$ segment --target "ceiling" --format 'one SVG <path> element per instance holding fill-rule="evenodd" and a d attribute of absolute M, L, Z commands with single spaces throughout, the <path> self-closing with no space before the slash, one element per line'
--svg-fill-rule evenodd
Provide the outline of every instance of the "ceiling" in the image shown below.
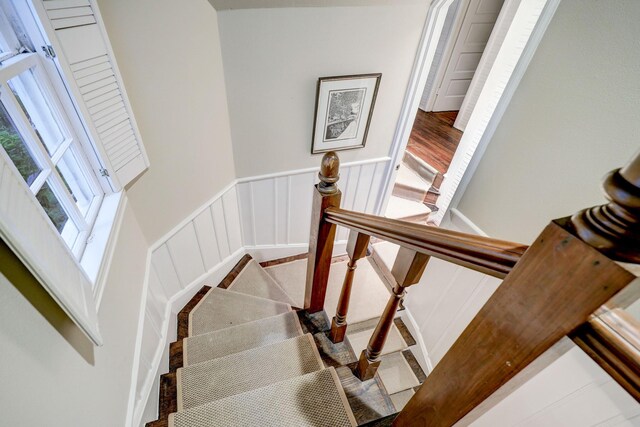
<path fill-rule="evenodd" d="M 208 0 L 217 11 L 225 10 L 248 9 L 277 8 L 310 7 L 333 7 L 395 5 L 416 4 L 429 4 L 430 0 Z"/>

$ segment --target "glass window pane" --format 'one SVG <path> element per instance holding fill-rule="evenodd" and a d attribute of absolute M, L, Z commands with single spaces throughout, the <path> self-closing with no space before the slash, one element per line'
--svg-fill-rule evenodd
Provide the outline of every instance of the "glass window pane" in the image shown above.
<path fill-rule="evenodd" d="M 51 156 L 65 139 L 60 127 L 52 112 L 51 108 L 34 76 L 33 69 L 29 69 L 14 77 L 8 81 L 9 86 L 36 133 Z"/>
<path fill-rule="evenodd" d="M 31 185 L 42 169 L 36 163 L 34 159 L 16 128 L 4 105 L 0 104 L 0 143 L 28 185 Z"/>
<path fill-rule="evenodd" d="M 89 207 L 95 196 L 93 191 L 86 176 L 83 172 L 79 164 L 76 154 L 73 149 L 68 149 L 58 163 L 56 168 L 61 176 L 67 189 L 71 194 L 79 209 L 84 217 L 87 213 Z"/>
<path fill-rule="evenodd" d="M 63 207 L 51 189 L 48 183 L 45 183 L 36 195 L 36 197 L 58 231 L 61 232 L 69 219 Z"/>

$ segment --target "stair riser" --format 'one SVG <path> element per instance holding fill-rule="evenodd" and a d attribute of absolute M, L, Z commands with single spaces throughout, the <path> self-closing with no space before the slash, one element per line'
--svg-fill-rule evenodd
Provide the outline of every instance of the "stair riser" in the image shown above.
<path fill-rule="evenodd" d="M 424 199 L 427 193 L 424 189 L 410 186 L 397 182 L 394 186 L 392 194 L 395 196 L 405 199 L 413 201 L 422 202 Z"/>
<path fill-rule="evenodd" d="M 403 157 L 403 163 L 413 171 L 419 175 L 427 184 L 431 185 L 438 174 L 436 170 L 429 166 L 424 164 L 419 160 L 414 157 L 407 152 L 406 151 Z"/>

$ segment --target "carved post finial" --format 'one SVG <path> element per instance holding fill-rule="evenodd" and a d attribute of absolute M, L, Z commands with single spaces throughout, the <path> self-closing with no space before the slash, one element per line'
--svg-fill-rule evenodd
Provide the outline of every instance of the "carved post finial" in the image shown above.
<path fill-rule="evenodd" d="M 324 194 L 329 194 L 336 193 L 338 189 L 336 184 L 339 179 L 339 167 L 340 161 L 338 155 L 333 151 L 325 153 L 322 159 L 320 171 L 318 175 L 320 182 L 318 188 L 319 191 Z"/>
<path fill-rule="evenodd" d="M 609 203 L 580 211 L 571 217 L 571 224 L 577 236 L 582 240 L 615 260 L 636 263 L 640 263 L 640 152 L 638 152 L 632 160 L 622 169 L 614 170 L 606 176 L 603 185 Z"/>

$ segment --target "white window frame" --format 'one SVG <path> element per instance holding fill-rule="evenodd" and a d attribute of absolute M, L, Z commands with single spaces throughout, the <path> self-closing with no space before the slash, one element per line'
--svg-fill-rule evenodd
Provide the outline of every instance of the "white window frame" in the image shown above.
<path fill-rule="evenodd" d="M 87 160 L 75 134 L 54 92 L 48 77 L 42 69 L 41 59 L 34 53 L 22 53 L 12 57 L 0 64 L 0 100 L 9 114 L 29 151 L 33 156 L 41 171 L 29 188 L 35 196 L 46 182 L 62 206 L 69 219 L 60 234 L 77 258 L 81 259 L 83 253 L 105 194 Z M 50 156 L 10 88 L 8 81 L 31 70 L 41 93 L 47 104 L 46 108 L 50 111 L 57 126 L 60 130 L 64 139 Z M 85 215 L 81 212 L 74 200 L 72 195 L 66 187 L 57 167 L 59 163 L 67 153 L 72 153 L 90 189 L 94 195 Z M 28 108 L 34 99 L 25 96 L 23 101 L 34 121 L 43 121 L 47 119 L 37 119 L 37 110 Z M 14 86 L 20 86 L 19 82 L 14 80 Z M 27 90 L 23 88 L 22 93 L 26 94 Z"/>
<path fill-rule="evenodd" d="M 68 86 L 67 78 L 53 59 L 40 48 L 49 45 L 43 30 L 40 19 L 35 12 L 33 0 L 10 0 L 21 20 L 25 31 L 31 39 L 35 53 L 30 54 L 39 65 L 38 69 L 47 79 L 48 96 L 56 98 L 60 116 L 64 117 L 65 124 L 75 136 L 74 143 L 82 155 L 84 165 L 92 172 L 92 187 L 100 196 L 91 206 L 83 234 L 77 238 L 78 244 L 73 250 L 79 270 L 91 281 L 93 297 L 96 308 L 100 307 L 106 279 L 126 204 L 126 196 L 123 190 L 115 186 L 109 175 L 105 173 L 106 167 L 86 128 L 85 118 L 75 103 L 74 96 L 78 96 Z M 0 43 L 18 46 L 18 40 L 14 32 L 0 31 Z M 4 14 L 0 9 L 0 28 L 11 28 Z M 0 60 L 7 64 L 12 55 L 17 55 L 17 51 L 12 54 L 0 53 Z M 94 187 L 97 183 L 99 191 Z"/>

